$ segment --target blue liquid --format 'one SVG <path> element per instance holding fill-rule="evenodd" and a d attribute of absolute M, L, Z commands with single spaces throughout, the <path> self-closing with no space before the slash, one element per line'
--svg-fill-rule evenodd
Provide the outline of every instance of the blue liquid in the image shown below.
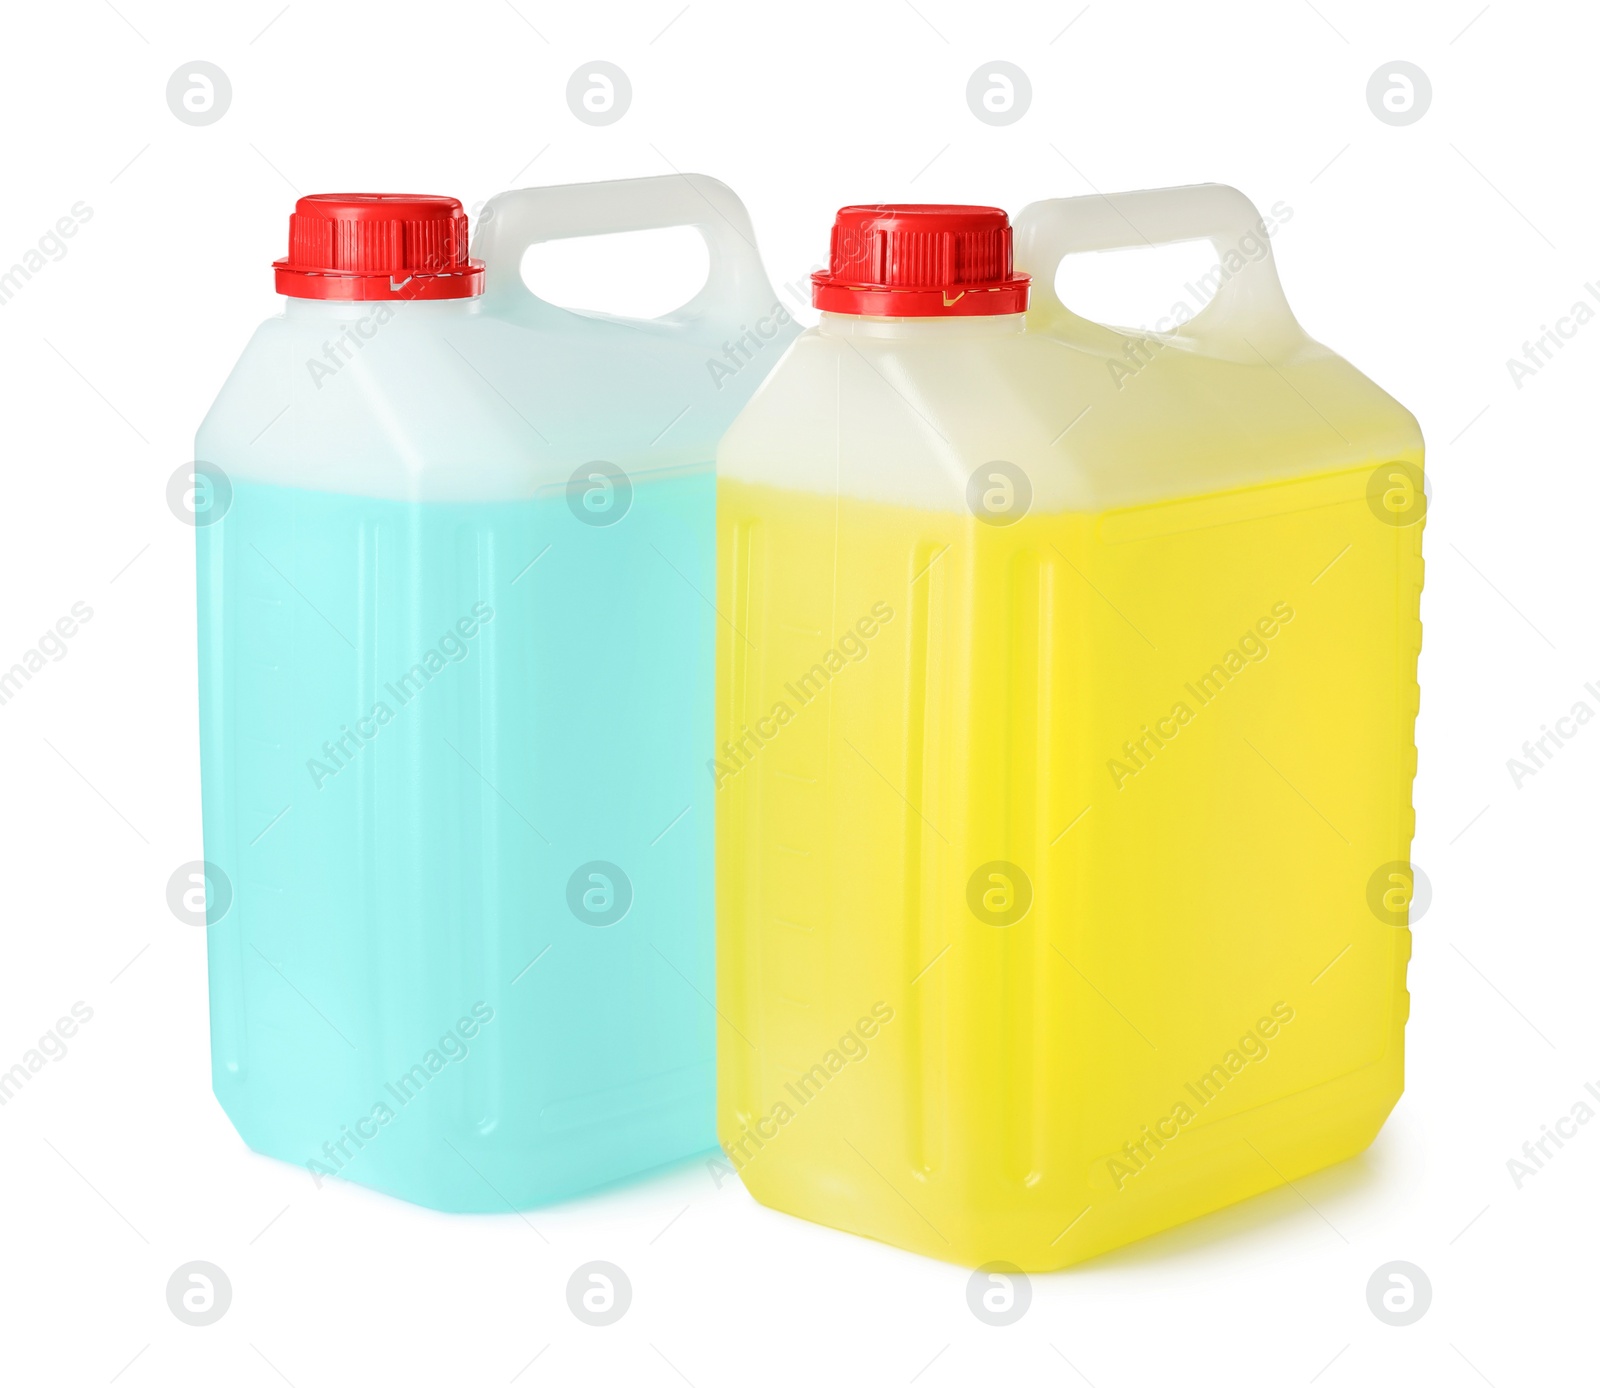
<path fill-rule="evenodd" d="M 409 503 L 239 482 L 224 519 L 198 530 L 204 851 L 231 883 L 231 901 L 212 883 L 209 959 L 214 1091 L 243 1137 L 256 1150 L 444 1210 L 487 1211 L 538 1205 L 714 1147 L 712 784 L 706 765 L 712 730 L 714 479 L 708 474 L 634 482 L 628 510 L 611 525 L 584 524 L 563 494 L 510 503 Z"/>

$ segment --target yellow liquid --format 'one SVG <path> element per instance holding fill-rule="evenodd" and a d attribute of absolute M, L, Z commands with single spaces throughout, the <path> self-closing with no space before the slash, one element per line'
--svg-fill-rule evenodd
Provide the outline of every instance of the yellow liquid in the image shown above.
<path fill-rule="evenodd" d="M 1384 523 L 1366 499 L 1375 461 L 1357 469 L 1114 513 L 1028 516 L 1012 525 L 724 480 L 719 486 L 718 871 L 719 1140 L 752 1195 L 774 1208 L 961 1264 L 1056 1269 L 1351 1157 L 1370 1142 L 1402 1090 L 1408 879 L 1384 870 L 1410 858 L 1422 526 Z"/>

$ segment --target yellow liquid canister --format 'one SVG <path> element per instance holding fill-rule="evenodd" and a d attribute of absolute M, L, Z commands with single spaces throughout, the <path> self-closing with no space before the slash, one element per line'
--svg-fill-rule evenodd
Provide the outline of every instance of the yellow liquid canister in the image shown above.
<path fill-rule="evenodd" d="M 815 290 L 823 321 L 798 340 L 727 434 L 719 453 L 716 787 L 720 1143 L 752 1195 L 776 1209 L 968 1266 L 1062 1267 L 1350 1158 L 1370 1143 L 1402 1090 L 1424 497 L 1421 434 L 1410 412 L 1299 328 L 1283 299 L 1262 218 L 1237 191 L 1207 186 L 1034 204 L 1018 219 L 1016 260 L 1034 285 L 1011 269 L 1011 228 L 996 208 L 845 208 Z M 1127 333 L 1074 316 L 1049 287 L 1066 253 L 1205 238 L 1217 248 L 1216 296 L 1198 315 L 1163 332 Z"/>

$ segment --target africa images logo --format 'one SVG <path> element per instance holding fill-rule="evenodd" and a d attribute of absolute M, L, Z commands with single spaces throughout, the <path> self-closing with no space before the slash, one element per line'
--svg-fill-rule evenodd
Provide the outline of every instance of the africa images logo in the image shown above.
<path fill-rule="evenodd" d="M 1295 1008 L 1280 1000 L 1230 1047 L 1222 1058 L 1194 1081 L 1183 1084 L 1183 1096 L 1175 1101 L 1169 1114 L 1141 1127 L 1139 1135 L 1124 1144 L 1120 1151 L 1104 1159 L 1104 1173 L 1116 1191 L 1124 1190 L 1126 1182 L 1139 1174 L 1245 1071 L 1265 1061 L 1271 1053 L 1270 1043 L 1296 1018 Z"/>
<path fill-rule="evenodd" d="M 1149 766 L 1157 754 L 1179 735 L 1197 715 L 1198 710 L 1208 706 L 1250 665 L 1265 661 L 1271 653 L 1270 643 L 1295 616 L 1295 610 L 1286 602 L 1280 601 L 1240 637 L 1236 646 L 1231 648 L 1196 681 L 1184 684 L 1185 691 L 1194 701 L 1194 707 L 1185 699 L 1176 700 L 1167 716 L 1155 719 L 1154 726 L 1143 724 L 1138 736 L 1124 742 L 1120 757 L 1109 758 L 1106 765 L 1115 787 L 1121 791 L 1127 782 Z"/>
<path fill-rule="evenodd" d="M 847 662 L 858 663 L 866 658 L 870 649 L 867 643 L 895 616 L 894 610 L 881 599 L 824 653 L 822 657 L 794 681 L 787 682 L 783 687 L 793 701 L 781 698 L 775 701 L 768 713 L 755 719 L 755 726 L 742 725 L 739 736 L 722 743 L 719 756 L 711 759 L 707 765 L 717 790 L 746 767 L 760 750 L 779 735 L 797 715 L 827 689 L 832 679 L 847 668 Z"/>

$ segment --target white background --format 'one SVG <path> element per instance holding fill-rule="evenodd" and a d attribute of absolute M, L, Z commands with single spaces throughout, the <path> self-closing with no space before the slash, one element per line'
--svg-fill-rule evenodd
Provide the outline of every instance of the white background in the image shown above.
<path fill-rule="evenodd" d="M 79 999 L 95 1017 L 0 1113 L 0 1381 L 19 1384 L 548 1384 L 970 1383 L 1539 1384 L 1593 1381 L 1599 1122 L 1517 1189 L 1506 1162 L 1600 1083 L 1596 1012 L 1594 723 L 1518 790 L 1505 763 L 1600 680 L 1594 609 L 1596 322 L 1518 389 L 1505 363 L 1600 280 L 1595 150 L 1600 19 L 1591 5 L 1340 0 L 1006 5 L 872 0 L 788 6 L 692 0 L 605 6 L 476 0 L 447 4 L 61 2 L 7 7 L 0 268 L 19 258 L 80 200 L 93 216 L 0 310 L 0 667 L 9 667 L 80 600 L 94 616 L 0 714 L 0 1069 L 10 1066 Z M 1032 1309 L 1005 1329 L 968 1312 L 965 1271 L 767 1212 L 699 1162 L 623 1191 L 517 1217 L 446 1218 L 254 1156 L 209 1094 L 204 932 L 175 922 L 164 896 L 173 869 L 199 856 L 192 532 L 169 512 L 164 488 L 251 328 L 277 309 L 270 273 L 296 192 L 356 189 L 455 193 L 470 207 L 508 186 L 671 172 L 719 175 L 748 201 L 774 283 L 797 280 L 821 260 L 834 207 L 866 199 L 995 202 L 1216 180 L 1294 210 L 1273 244 L 1299 319 L 1416 412 L 1428 441 L 1431 478 L 1415 858 L 1434 888 L 1415 937 L 1407 1094 L 1361 1159 L 1073 1270 L 1032 1279 Z M 620 64 L 634 85 L 631 110 L 605 129 L 580 124 L 564 101 L 569 74 L 594 58 Z M 593 1258 L 625 1268 L 635 1299 L 614 1327 L 580 1325 L 565 1304 L 568 1275 Z M 234 1302 L 216 1325 L 193 1329 L 167 1310 L 168 1275 L 193 1258 L 226 1270 Z M 1367 1309 L 1367 1278 L 1393 1258 L 1425 1269 L 1434 1302 L 1417 1324 L 1395 1329 Z M 968 76 L 998 58 L 1030 74 L 1033 104 L 1015 125 L 983 125 L 966 107 Z M 175 120 L 164 99 L 169 75 L 198 58 L 230 75 L 232 107 L 204 129 Z M 1373 70 L 1402 58 L 1430 75 L 1432 107 L 1403 129 L 1375 119 L 1364 95 Z"/>

